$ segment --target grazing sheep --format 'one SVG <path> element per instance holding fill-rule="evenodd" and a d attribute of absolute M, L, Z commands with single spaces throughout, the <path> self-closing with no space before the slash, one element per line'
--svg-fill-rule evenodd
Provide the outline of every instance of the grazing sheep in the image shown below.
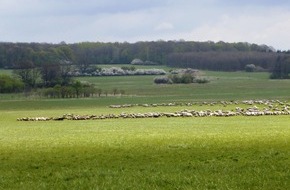
<path fill-rule="evenodd" d="M 119 105 L 111 105 L 108 107 L 113 108 L 120 108 L 124 106 Z"/>
<path fill-rule="evenodd" d="M 56 117 L 52 119 L 55 121 L 63 121 L 65 119 L 62 115 L 62 117 Z"/>
<path fill-rule="evenodd" d="M 114 114 L 100 115 L 83 115 L 65 114 L 59 117 L 27 117 L 17 118 L 17 121 L 49 121 L 78 120 L 97 120 L 101 119 L 134 118 L 145 118 L 176 117 L 209 117 L 213 116 L 218 117 L 243 116 L 253 116 L 276 115 L 290 115 L 290 103 L 282 102 L 278 100 L 247 100 L 242 102 L 243 104 L 252 106 L 247 108 L 237 107 L 232 110 L 217 110 L 213 111 L 209 109 L 205 110 L 198 111 L 186 109 L 172 113 L 170 112 L 165 112 L 161 113 L 157 112 L 139 113 L 122 113 L 118 115 Z M 136 106 L 150 107 L 165 106 L 181 106 L 204 105 L 209 106 L 218 104 L 217 102 L 209 103 L 210 102 L 194 103 L 177 103 L 173 103 L 151 104 L 134 104 L 114 105 L 108 106 L 111 108 L 124 108 Z M 237 104 L 237 101 L 232 101 L 228 102 L 224 101 L 221 101 L 220 104 L 225 107 L 228 105 Z M 264 105 L 263 109 L 261 109 L 255 104 Z"/>
<path fill-rule="evenodd" d="M 193 117 L 192 113 L 186 112 L 181 112 L 182 117 Z"/>

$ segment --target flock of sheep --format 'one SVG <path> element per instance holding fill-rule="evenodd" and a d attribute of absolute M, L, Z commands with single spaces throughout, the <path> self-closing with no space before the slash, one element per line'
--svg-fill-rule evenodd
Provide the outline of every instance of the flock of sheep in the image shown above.
<path fill-rule="evenodd" d="M 235 104 L 238 105 L 246 105 L 246 108 L 236 107 L 231 110 L 226 110 L 220 109 L 213 111 L 209 109 L 201 111 L 192 110 L 188 109 L 184 109 L 180 111 L 172 112 L 159 112 L 137 113 L 125 113 L 117 114 L 95 115 L 83 115 L 65 114 L 59 117 L 25 117 L 16 119 L 19 121 L 51 121 L 74 120 L 92 120 L 107 119 L 130 118 L 149 118 L 172 117 L 208 117 L 212 116 L 217 117 L 243 116 L 252 116 L 275 115 L 290 115 L 290 103 L 282 102 L 278 100 L 247 100 L 242 102 L 234 101 L 229 102 L 225 101 L 218 102 L 186 103 L 179 103 L 157 104 L 135 104 L 115 105 L 111 105 L 110 108 L 126 108 L 136 106 L 150 107 L 165 106 L 188 106 L 198 105 L 202 106 L 205 105 L 214 106 L 220 104 L 224 107 Z"/>

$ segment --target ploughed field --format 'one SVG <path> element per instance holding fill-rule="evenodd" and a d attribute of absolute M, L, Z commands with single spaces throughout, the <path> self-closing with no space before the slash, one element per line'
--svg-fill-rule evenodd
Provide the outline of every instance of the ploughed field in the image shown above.
<path fill-rule="evenodd" d="M 126 91 L 125 96 L 113 96 L 84 99 L 45 99 L 17 98 L 10 95 L 0 96 L 0 189 L 290 189 L 290 122 L 289 107 L 290 81 L 270 81 L 265 73 L 228 73 L 206 72 L 212 81 L 208 84 L 176 85 L 154 85 L 152 76 L 122 77 L 80 78 L 81 80 L 94 83 L 104 90 L 109 90 L 117 87 Z M 161 117 L 135 117 L 158 112 Z M 95 119 L 73 120 L 79 116 L 95 116 Z M 111 115 L 119 116 L 126 115 L 134 117 L 102 118 Z M 43 118 L 53 118 L 46 121 L 34 121 L 33 118 Z M 236 113 L 233 115 L 213 115 L 218 114 Z M 26 121 L 20 118 L 31 118 Z"/>

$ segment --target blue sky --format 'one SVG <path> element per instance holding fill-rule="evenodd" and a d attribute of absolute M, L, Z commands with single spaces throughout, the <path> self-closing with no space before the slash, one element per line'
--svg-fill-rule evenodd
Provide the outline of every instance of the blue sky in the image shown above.
<path fill-rule="evenodd" d="M 126 42 L 165 40 L 178 40 L 205 41 L 246 42 L 270 45 L 277 49 L 286 50 L 290 50 L 290 1 L 286 0 L 209 0 L 128 0 L 10 0 L 0 0 L 0 41 L 5 42 L 41 42 L 58 43 L 62 41 L 69 43 L 88 41 L 115 42 Z"/>

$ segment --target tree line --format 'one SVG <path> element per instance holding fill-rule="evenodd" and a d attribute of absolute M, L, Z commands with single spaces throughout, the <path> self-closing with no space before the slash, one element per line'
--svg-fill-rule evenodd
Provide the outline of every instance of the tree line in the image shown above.
<path fill-rule="evenodd" d="M 90 97 L 113 96 L 117 96 L 121 95 L 121 96 L 125 94 L 125 90 L 114 88 L 110 91 L 108 90 L 104 90 L 97 88 L 92 84 L 88 83 L 83 83 L 79 81 L 72 81 L 68 85 L 64 85 L 56 84 L 55 86 L 42 88 L 33 88 L 29 87 L 22 81 L 18 78 L 13 76 L 1 74 L 0 77 L 0 93 L 21 93 L 23 92 L 25 96 L 41 97 L 52 98 L 85 98 Z"/>
<path fill-rule="evenodd" d="M 274 49 L 265 45 L 261 45 L 245 43 L 206 42 L 176 41 L 151 41 L 153 42 L 121 43 L 85 42 L 81 43 L 67 44 L 63 42 L 58 44 L 38 43 L 0 43 L 0 68 L 15 68 L 24 61 L 32 62 L 34 65 L 38 66 L 52 62 L 63 60 L 70 61 L 82 68 L 86 68 L 88 65 L 95 64 L 130 63 L 133 59 L 138 58 L 145 61 L 151 61 L 165 65 L 169 62 L 173 64 L 172 53 L 174 56 L 191 53 L 209 52 L 217 52 L 221 53 L 226 52 L 235 52 L 236 54 L 241 53 L 243 57 L 247 53 L 256 54 L 254 53 L 265 52 L 264 56 L 269 52 L 274 52 Z"/>
<path fill-rule="evenodd" d="M 261 67 L 268 71 L 273 68 L 277 60 L 278 54 L 274 52 L 230 52 L 232 51 L 225 52 L 221 52 L 211 51 L 209 52 L 198 52 L 176 53 L 172 54 L 168 56 L 168 61 L 167 65 L 174 67 L 194 68 L 203 70 L 224 71 L 234 71 L 245 70 L 246 66 L 250 64 Z"/>
<path fill-rule="evenodd" d="M 214 42 L 174 41 L 163 41 L 129 43 L 125 42 L 121 43 L 117 42 L 114 43 L 88 42 L 69 44 L 62 42 L 58 44 L 40 43 L 0 43 L 0 68 L 15 69 L 24 81 L 32 86 L 37 85 L 37 79 L 41 77 L 43 81 L 43 86 L 53 86 L 57 84 L 66 85 L 69 81 L 69 77 L 66 73 L 70 66 L 73 65 L 84 71 L 88 69 L 90 65 L 105 64 L 121 64 L 128 63 L 137 58 L 144 61 L 151 62 L 174 67 L 181 67 L 207 70 L 226 71 L 231 71 L 244 70 L 247 65 L 251 64 L 269 71 L 274 71 L 279 65 L 287 64 L 290 51 L 276 51 L 271 47 L 265 45 L 261 45 L 239 42 L 238 43 Z M 281 68 L 287 69 L 289 67 L 281 66 Z"/>

